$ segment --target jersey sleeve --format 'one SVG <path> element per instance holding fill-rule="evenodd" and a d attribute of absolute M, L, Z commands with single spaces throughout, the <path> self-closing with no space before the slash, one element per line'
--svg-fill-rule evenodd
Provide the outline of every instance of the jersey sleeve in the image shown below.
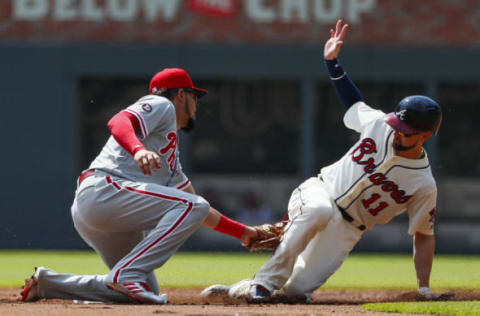
<path fill-rule="evenodd" d="M 137 135 L 140 139 L 144 139 L 154 130 L 160 128 L 167 128 L 171 125 L 176 123 L 176 118 L 175 109 L 172 103 L 166 98 L 155 96 L 148 96 L 139 100 L 135 103 L 123 111 L 125 111 L 135 116 L 139 123 L 139 131 Z"/>
<path fill-rule="evenodd" d="M 362 101 L 359 101 L 349 108 L 344 117 L 344 122 L 345 126 L 360 133 L 362 133 L 365 127 L 372 122 L 384 117 L 385 113 L 379 110 L 374 109 L 369 106 Z"/>
<path fill-rule="evenodd" d="M 427 235 L 434 235 L 434 225 L 436 204 L 437 192 L 436 190 L 426 194 L 422 194 L 413 197 L 408 206 L 409 226 L 408 233 L 413 236 L 416 232 Z"/>

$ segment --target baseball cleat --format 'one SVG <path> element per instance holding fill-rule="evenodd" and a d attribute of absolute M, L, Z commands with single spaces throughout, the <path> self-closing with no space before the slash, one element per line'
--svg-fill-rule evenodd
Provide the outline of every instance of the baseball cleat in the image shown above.
<path fill-rule="evenodd" d="M 38 275 L 41 268 L 35 267 L 35 271 L 33 275 L 29 278 L 25 280 L 25 284 L 23 287 L 18 300 L 26 302 L 32 302 L 36 301 L 40 299 L 38 292 Z"/>
<path fill-rule="evenodd" d="M 252 279 L 245 279 L 236 283 L 231 286 L 228 292 L 228 294 L 230 298 L 242 300 L 247 299 L 249 292 L 250 286 Z"/>
<path fill-rule="evenodd" d="M 213 303 L 217 302 L 222 302 L 228 299 L 229 298 L 228 293 L 231 287 L 226 285 L 222 285 L 216 284 L 218 285 L 213 285 L 203 290 L 200 295 L 206 302 Z"/>
<path fill-rule="evenodd" d="M 262 303 L 269 302 L 271 299 L 271 292 L 263 286 L 258 284 L 254 284 L 250 286 L 249 294 L 247 300 L 250 303 Z"/>
<path fill-rule="evenodd" d="M 143 282 L 127 282 L 123 283 L 108 283 L 107 287 L 115 291 L 127 296 L 135 302 L 141 304 L 155 304 L 162 305 L 167 303 L 167 294 L 156 295 L 156 294 L 150 291 L 147 284 Z"/>

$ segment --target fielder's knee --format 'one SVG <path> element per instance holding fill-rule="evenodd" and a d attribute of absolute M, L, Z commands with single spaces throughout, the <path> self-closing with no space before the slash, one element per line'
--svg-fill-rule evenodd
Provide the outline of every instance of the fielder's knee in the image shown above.
<path fill-rule="evenodd" d="M 207 215 L 210 208 L 210 206 L 209 202 L 204 199 L 203 197 L 199 196 L 197 196 L 196 201 L 195 199 L 194 206 L 195 210 L 199 212 L 204 213 L 205 217 Z"/>

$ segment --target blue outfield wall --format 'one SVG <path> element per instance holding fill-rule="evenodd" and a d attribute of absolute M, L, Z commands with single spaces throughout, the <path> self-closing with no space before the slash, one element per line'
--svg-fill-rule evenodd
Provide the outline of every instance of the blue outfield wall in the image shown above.
<path fill-rule="evenodd" d="M 221 77 L 230 78 L 252 77 L 309 80 L 325 79 L 322 56 L 323 48 L 316 46 L 291 47 L 287 46 L 266 47 L 262 46 L 173 46 L 167 47 L 151 45 L 135 46 L 109 45 L 44 45 L 3 42 L 0 46 L 0 87 L 2 151 L 1 160 L 3 181 L 1 187 L 0 209 L 2 213 L 0 240 L 0 248 L 79 248 L 86 247 L 74 230 L 70 215 L 70 209 L 76 184 L 78 160 L 77 145 L 77 79 L 87 76 L 149 77 L 155 72 L 166 67 L 178 66 L 188 69 L 192 77 L 206 79 Z M 384 80 L 469 80 L 478 76 L 480 64 L 476 62 L 479 49 L 410 49 L 386 48 L 378 49 L 346 47 L 342 53 L 343 63 L 352 75 L 359 79 Z M 440 67 L 446 61 L 450 62 L 450 67 Z M 306 159 L 305 163 L 308 167 L 311 163 Z M 413 60 L 417 66 L 411 68 Z"/>

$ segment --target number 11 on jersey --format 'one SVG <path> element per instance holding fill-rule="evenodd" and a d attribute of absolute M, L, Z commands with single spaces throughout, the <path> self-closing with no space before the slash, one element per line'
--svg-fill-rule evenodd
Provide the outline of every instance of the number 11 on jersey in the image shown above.
<path fill-rule="evenodd" d="M 371 197 L 367 199 L 362 199 L 362 203 L 365 208 L 369 210 L 368 211 L 372 216 L 375 216 L 381 211 L 388 206 L 388 203 L 387 203 L 383 201 L 379 202 L 379 203 L 376 208 L 371 208 L 369 209 L 370 205 L 377 201 L 381 196 L 379 194 L 375 193 L 373 193 Z"/>

